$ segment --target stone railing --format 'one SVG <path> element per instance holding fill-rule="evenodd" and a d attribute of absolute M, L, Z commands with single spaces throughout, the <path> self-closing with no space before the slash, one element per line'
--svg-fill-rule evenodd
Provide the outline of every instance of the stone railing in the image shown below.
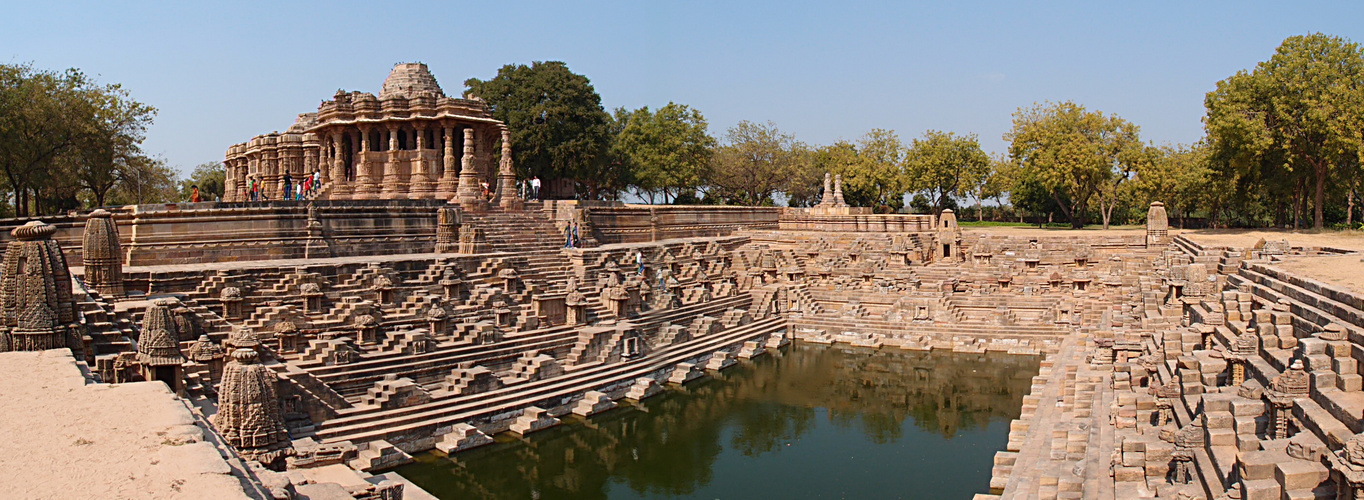
<path fill-rule="evenodd" d="M 782 214 L 779 226 L 781 230 L 845 232 L 929 232 L 935 229 L 936 217 L 929 215 L 852 213 L 845 215 L 816 214 L 807 209 L 785 209 Z"/>
<path fill-rule="evenodd" d="M 782 209 L 775 207 L 703 206 L 670 205 L 623 205 L 625 206 L 591 207 L 587 209 L 596 240 L 603 244 L 644 242 L 675 238 L 726 236 L 740 230 L 776 230 Z"/>
<path fill-rule="evenodd" d="M 386 255 L 433 252 L 437 209 L 444 201 L 426 200 L 376 200 L 371 201 L 315 201 L 318 227 L 309 228 L 308 203 L 280 202 L 190 203 L 128 206 L 111 209 L 118 226 L 125 264 L 130 266 L 302 258 L 309 257 Z M 55 237 L 64 250 L 70 266 L 81 265 L 81 242 L 85 216 L 42 218 L 57 227 Z M 28 221 L 11 219 L 0 221 L 0 242 L 11 239 L 9 230 Z"/>

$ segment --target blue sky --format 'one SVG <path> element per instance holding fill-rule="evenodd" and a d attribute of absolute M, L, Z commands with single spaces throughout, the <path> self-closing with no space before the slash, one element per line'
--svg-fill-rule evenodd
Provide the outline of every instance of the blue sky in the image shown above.
<path fill-rule="evenodd" d="M 1220 80 L 1269 57 L 1284 37 L 1318 31 L 1364 41 L 1364 2 L 868 2 L 851 4 L 803 2 L 328 2 L 315 4 L 208 2 L 11 2 L 0 17 L 0 62 L 31 62 L 44 69 L 80 68 L 106 82 L 122 82 L 136 99 L 160 108 L 145 147 L 180 169 L 222 158 L 225 148 L 254 135 L 287 128 L 298 113 L 312 111 L 339 88 L 376 93 L 394 62 L 426 61 L 448 95 L 460 94 L 466 77 L 491 78 L 503 64 L 559 59 L 593 81 L 607 108 L 660 106 L 672 100 L 702 110 L 716 136 L 740 120 L 772 121 L 804 142 L 818 144 L 859 137 L 871 128 L 895 129 L 906 142 L 930 129 L 978 134 L 987 151 L 1003 151 L 1013 111 L 1038 101 L 1075 100 L 1089 108 L 1117 114 L 1141 126 L 1143 138 L 1160 142 L 1192 142 L 1202 137 L 1203 96 Z"/>

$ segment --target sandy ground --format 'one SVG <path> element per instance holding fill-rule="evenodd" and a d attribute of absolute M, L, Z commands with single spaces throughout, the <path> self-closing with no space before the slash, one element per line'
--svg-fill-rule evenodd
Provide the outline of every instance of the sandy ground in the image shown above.
<path fill-rule="evenodd" d="M 1324 231 L 1320 232 L 1265 229 L 1249 230 L 1227 229 L 1209 229 L 1185 230 L 1171 229 L 1171 234 L 1183 235 L 1205 246 L 1222 246 L 1246 248 L 1252 247 L 1259 239 L 1272 240 L 1288 239 L 1291 245 L 1297 247 L 1329 247 L 1360 251 L 1364 251 L 1364 231 Z M 962 231 L 967 234 L 985 233 L 1029 237 L 1045 236 L 1056 237 L 1085 236 L 1130 236 L 1143 235 L 1146 228 L 1139 226 L 1117 226 L 1105 231 L 1099 226 L 1090 226 L 1080 230 L 1061 228 L 1044 228 L 1014 226 L 1000 227 L 963 227 Z"/>
<path fill-rule="evenodd" d="M 1272 240 L 1287 239 L 1293 247 L 1329 247 L 1360 251 L 1364 251 L 1364 232 L 1354 231 L 1326 231 L 1318 232 L 1264 229 L 1254 230 L 1204 229 L 1177 231 L 1181 234 L 1205 246 L 1224 246 L 1244 248 L 1251 248 L 1259 239 Z"/>
<path fill-rule="evenodd" d="M 0 450 L 0 497 L 11 499 L 208 499 L 249 498 L 213 444 L 203 441 L 203 430 L 196 426 L 187 408 L 162 383 L 86 384 L 67 349 L 49 351 L 0 353 Z"/>
<path fill-rule="evenodd" d="M 1329 284 L 1347 288 L 1355 292 L 1364 294 L 1364 262 L 1361 262 L 1361 255 L 1334 255 L 1330 256 L 1290 256 L 1276 266 L 1287 271 L 1312 278 Z"/>
<path fill-rule="evenodd" d="M 1265 229 L 1251 230 L 1221 229 L 1177 230 L 1172 228 L 1171 233 L 1185 236 L 1206 247 L 1217 246 L 1243 248 L 1253 247 L 1259 240 L 1288 240 L 1292 247 L 1327 247 L 1364 252 L 1364 231 L 1300 231 Z M 1290 272 L 1349 289 L 1364 295 L 1364 264 L 1361 260 L 1362 255 L 1331 255 L 1327 256 L 1291 256 L 1277 266 Z M 1012 227 L 962 227 L 966 235 L 985 233 L 1027 237 L 1108 236 L 1134 236 L 1145 235 L 1144 227 L 1123 226 L 1105 230 L 1092 226 L 1078 231 L 1060 228 Z"/>
<path fill-rule="evenodd" d="M 1010 226 L 996 226 L 974 227 L 962 226 L 962 230 L 965 235 L 985 233 L 1024 237 L 1092 237 L 1115 236 L 1144 236 L 1145 232 L 1144 227 L 1139 228 L 1130 226 L 1114 227 L 1108 230 L 1104 230 L 1099 226 L 1093 226 L 1078 230 L 1059 228 L 1048 228 L 1040 229 L 1036 227 Z"/>

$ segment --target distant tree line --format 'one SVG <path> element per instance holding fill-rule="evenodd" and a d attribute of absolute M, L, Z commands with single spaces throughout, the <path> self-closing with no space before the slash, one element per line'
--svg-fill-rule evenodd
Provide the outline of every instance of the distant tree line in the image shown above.
<path fill-rule="evenodd" d="M 583 198 L 617 199 L 629 193 L 650 203 L 691 203 L 810 206 L 819 202 L 824 172 L 842 175 L 846 201 L 881 212 L 961 210 L 963 218 L 1048 220 L 1079 227 L 1098 221 L 1104 225 L 1142 222 L 1150 201 L 1163 201 L 1176 221 L 1194 218 L 1213 226 L 1360 226 L 1358 202 L 1364 152 L 1364 54 L 1358 44 L 1338 36 L 1311 34 L 1287 38 L 1268 60 L 1221 81 L 1206 97 L 1205 137 L 1193 144 L 1156 144 L 1142 139 L 1139 125 L 1070 101 L 1038 103 L 1014 113 L 1007 154 L 992 156 L 983 151 L 976 135 L 930 130 L 906 142 L 893 130 L 873 129 L 855 140 L 823 145 L 806 144 L 771 123 L 743 121 L 713 138 L 704 115 L 687 105 L 670 103 L 660 108 L 619 109 L 607 114 L 589 80 L 558 61 L 505 66 L 490 80 L 471 79 L 465 84 L 514 130 L 513 152 L 521 176 L 575 180 Z"/>
<path fill-rule="evenodd" d="M 198 183 L 206 200 L 221 195 L 223 174 L 220 162 L 201 165 L 185 180 L 163 160 L 146 154 L 140 145 L 158 110 L 133 99 L 119 84 L 100 84 L 79 70 L 52 71 L 38 69 L 29 64 L 0 64 L 0 201 L 0 216 L 32 216 L 58 214 L 69 210 L 114 205 L 161 202 L 188 199 L 190 186 Z"/>
<path fill-rule="evenodd" d="M 486 101 L 495 116 L 510 127 L 518 176 L 570 181 L 581 199 L 620 199 L 628 195 L 650 203 L 812 206 L 820 201 L 824 172 L 841 175 L 846 201 L 882 212 L 934 213 L 957 208 L 962 219 L 1051 221 L 1075 227 L 1142 222 L 1149 201 L 1163 201 L 1177 224 L 1189 218 L 1214 226 L 1359 227 L 1359 193 L 1364 153 L 1364 53 L 1359 44 L 1337 36 L 1310 34 L 1287 38 L 1269 59 L 1221 81 L 1206 95 L 1205 137 L 1192 144 L 1156 144 L 1142 139 L 1138 124 L 1070 101 L 1040 103 L 1015 111 L 1006 154 L 987 155 L 975 134 L 930 130 L 905 142 L 894 130 L 872 129 L 858 138 L 825 145 L 806 144 L 770 122 L 743 121 L 714 136 L 702 112 L 680 103 L 607 112 L 588 78 L 555 61 L 505 65 L 491 80 L 467 79 L 469 93 Z M 21 64 L 0 66 L 0 194 L 5 201 L 0 216 L 42 215 L 85 207 L 188 199 L 190 185 L 198 185 L 205 200 L 222 196 L 223 170 L 220 161 L 201 164 L 184 180 L 162 160 L 146 155 L 139 146 L 157 110 L 130 98 L 119 85 L 100 85 L 77 70 L 51 72 Z"/>

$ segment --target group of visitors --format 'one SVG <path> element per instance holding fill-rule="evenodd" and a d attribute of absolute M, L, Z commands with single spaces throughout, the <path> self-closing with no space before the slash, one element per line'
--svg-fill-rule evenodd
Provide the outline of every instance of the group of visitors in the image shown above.
<path fill-rule="evenodd" d="M 579 231 L 579 224 L 576 222 L 572 222 L 564 227 L 565 248 L 573 249 L 576 248 L 581 248 L 581 241 Z"/>
<path fill-rule="evenodd" d="M 522 198 L 529 200 L 539 200 L 540 197 L 541 180 L 536 176 L 522 182 Z"/>
<path fill-rule="evenodd" d="M 314 171 L 313 173 L 304 175 L 297 183 L 291 174 L 286 171 L 281 180 L 283 189 L 281 190 L 286 201 L 301 201 L 315 193 L 321 186 L 320 171 Z M 251 201 L 269 201 L 269 191 L 263 182 L 255 176 L 247 178 L 247 183 L 244 187 L 244 199 Z"/>

